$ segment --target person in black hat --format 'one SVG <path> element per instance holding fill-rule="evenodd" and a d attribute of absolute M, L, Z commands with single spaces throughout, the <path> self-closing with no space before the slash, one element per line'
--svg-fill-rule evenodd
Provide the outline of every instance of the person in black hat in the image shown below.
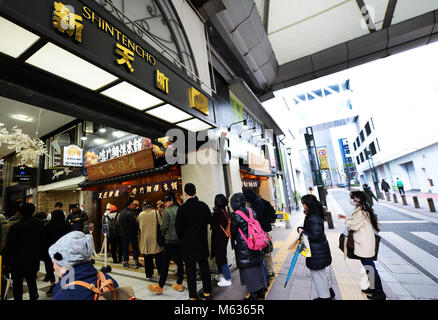
<path fill-rule="evenodd" d="M 71 227 L 71 231 L 83 231 L 84 227 L 84 222 L 88 220 L 88 216 L 87 215 L 84 211 L 80 210 L 79 205 L 74 205 L 71 212 L 67 217 L 66 221 L 68 222 Z"/>

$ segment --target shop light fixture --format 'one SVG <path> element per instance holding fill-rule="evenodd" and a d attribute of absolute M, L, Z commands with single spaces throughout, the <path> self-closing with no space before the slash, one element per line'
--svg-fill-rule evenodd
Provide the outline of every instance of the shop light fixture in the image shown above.
<path fill-rule="evenodd" d="M 213 127 L 209 125 L 202 121 L 198 119 L 192 119 L 176 124 L 179 126 L 190 131 L 195 132 L 196 132 L 212 128 Z"/>
<path fill-rule="evenodd" d="M 29 122 L 33 121 L 33 118 L 29 116 L 21 114 L 16 114 L 12 115 L 12 119 L 13 118 L 17 120 Z"/>
<path fill-rule="evenodd" d="M 0 18 L 0 39 L 2 39 L 0 42 L 0 51 L 16 59 L 19 56 L 38 40 L 40 39 L 40 37 L 13 23 L 1 17 Z"/>
<path fill-rule="evenodd" d="M 101 133 L 105 133 L 107 131 L 105 127 L 102 126 L 97 130 Z"/>
<path fill-rule="evenodd" d="M 252 128 L 247 128 L 242 130 L 239 134 L 239 138 L 242 138 L 242 133 L 246 131 L 254 130 L 256 128 L 254 127 L 250 127 Z"/>
<path fill-rule="evenodd" d="M 0 127 L 5 126 L 3 125 L 5 124 L 0 122 Z"/>
<path fill-rule="evenodd" d="M 129 83 L 124 81 L 105 90 L 101 92 L 104 95 L 118 101 L 140 110 L 145 110 L 163 102 L 163 101 L 148 93 L 134 86 Z"/>
<path fill-rule="evenodd" d="M 97 144 L 102 144 L 106 142 L 106 140 L 105 139 L 97 138 L 92 141 Z"/>
<path fill-rule="evenodd" d="M 81 139 L 82 140 L 84 141 L 88 139 L 87 136 L 82 136 Z"/>
<path fill-rule="evenodd" d="M 98 67 L 51 43 L 48 43 L 25 61 L 32 65 L 71 81 L 93 90 L 100 88 L 118 79 L 118 78 Z"/>
<path fill-rule="evenodd" d="M 125 132 L 119 131 L 114 131 L 112 134 L 114 137 L 119 138 L 124 136 L 125 134 L 126 136 Z"/>
<path fill-rule="evenodd" d="M 160 106 L 147 111 L 145 112 L 148 114 L 171 123 L 174 123 L 192 118 L 193 118 L 193 116 L 169 104 L 165 104 L 165 105 Z"/>
<path fill-rule="evenodd" d="M 227 127 L 228 131 L 230 131 L 232 126 L 236 124 L 242 123 L 242 127 L 244 130 L 248 129 L 247 123 L 247 119 L 244 119 L 244 120 L 232 123 L 231 125 Z"/>

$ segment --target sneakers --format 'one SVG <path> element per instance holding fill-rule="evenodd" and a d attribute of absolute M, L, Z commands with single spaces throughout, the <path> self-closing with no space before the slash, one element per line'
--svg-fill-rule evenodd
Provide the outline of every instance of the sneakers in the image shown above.
<path fill-rule="evenodd" d="M 128 262 L 124 262 L 123 265 L 124 268 L 129 268 L 129 263 Z"/>
<path fill-rule="evenodd" d="M 135 263 L 135 267 L 133 268 L 137 269 L 143 266 L 137 261 Z"/>
<path fill-rule="evenodd" d="M 334 298 L 335 297 L 335 293 L 333 289 L 334 288 L 331 288 L 329 289 L 331 298 Z"/>
<path fill-rule="evenodd" d="M 276 279 L 274 278 L 276 277 L 274 272 L 269 275 L 270 280 Z"/>
<path fill-rule="evenodd" d="M 161 295 L 163 291 L 163 288 L 159 286 L 159 284 L 152 285 L 150 284 L 149 283 L 148 288 L 149 290 L 156 293 L 156 294 Z"/>
<path fill-rule="evenodd" d="M 224 278 L 223 274 L 217 274 L 214 278 L 215 280 L 219 282 L 223 279 L 224 279 Z"/>
<path fill-rule="evenodd" d="M 220 287 L 221 287 L 231 286 L 232 284 L 231 278 L 230 280 L 225 280 L 227 279 L 223 278 L 216 284 Z"/>
<path fill-rule="evenodd" d="M 172 287 L 175 291 L 182 292 L 184 290 L 182 284 L 178 284 L 176 283 L 172 285 Z"/>
<path fill-rule="evenodd" d="M 202 300 L 211 300 L 211 295 L 208 293 L 201 293 L 203 294 L 199 295 L 199 299 Z"/>
<path fill-rule="evenodd" d="M 369 289 L 362 289 L 362 292 L 366 294 L 375 294 L 376 292 L 376 290 L 374 289 L 367 288 Z"/>
<path fill-rule="evenodd" d="M 367 298 L 371 300 L 386 300 L 386 296 L 384 292 L 377 293 L 377 292 L 371 295 L 367 295 Z"/>

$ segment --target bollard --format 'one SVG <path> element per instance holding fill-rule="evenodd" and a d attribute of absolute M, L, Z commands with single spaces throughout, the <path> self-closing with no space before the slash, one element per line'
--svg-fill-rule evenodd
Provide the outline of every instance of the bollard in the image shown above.
<path fill-rule="evenodd" d="M 330 229 L 334 229 L 333 221 L 332 216 L 330 211 L 326 211 L 326 219 L 328 224 L 328 228 Z"/>
<path fill-rule="evenodd" d="M 419 202 L 417 197 L 415 196 L 413 196 L 413 200 L 415 208 L 420 208 Z"/>
<path fill-rule="evenodd" d="M 429 204 L 430 212 L 436 212 L 436 211 L 433 200 L 432 198 L 427 198 L 428 204 Z"/>
<path fill-rule="evenodd" d="M 387 201 L 391 201 L 390 198 L 390 197 L 389 193 L 386 193 Z"/>
<path fill-rule="evenodd" d="M 406 196 L 405 195 L 401 195 L 402 202 L 404 206 L 407 206 Z"/>
<path fill-rule="evenodd" d="M 393 197 L 394 203 L 398 203 L 396 194 L 393 194 Z"/>
<path fill-rule="evenodd" d="M 382 200 L 384 200 L 384 194 L 382 193 L 380 193 L 380 197 L 378 197 Z"/>

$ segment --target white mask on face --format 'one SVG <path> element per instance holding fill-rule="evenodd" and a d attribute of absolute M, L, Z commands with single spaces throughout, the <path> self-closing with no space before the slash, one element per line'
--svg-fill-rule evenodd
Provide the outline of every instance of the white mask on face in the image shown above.
<path fill-rule="evenodd" d="M 350 204 L 354 207 L 356 207 L 357 204 L 356 203 L 354 200 L 355 199 L 350 199 Z"/>

